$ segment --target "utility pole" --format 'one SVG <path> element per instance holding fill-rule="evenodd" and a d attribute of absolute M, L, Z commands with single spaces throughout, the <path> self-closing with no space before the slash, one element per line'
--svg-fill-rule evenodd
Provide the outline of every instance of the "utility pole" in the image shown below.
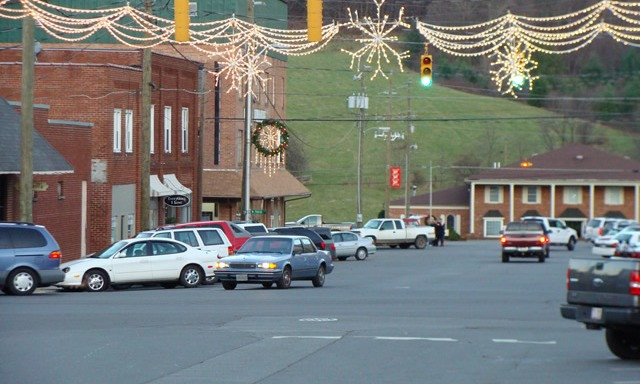
<path fill-rule="evenodd" d="M 251 146 L 252 109 L 252 76 L 247 76 L 247 86 L 245 100 L 245 119 L 244 142 L 243 170 L 242 187 L 242 199 L 243 219 L 247 222 L 251 221 L 250 183 L 251 167 L 251 152 L 250 154 Z M 254 0 L 247 0 L 247 22 L 254 23 Z M 249 53 L 249 47 L 247 44 L 246 49 Z"/>
<path fill-rule="evenodd" d="M 390 209 L 390 190 L 391 188 L 390 183 L 391 153 L 391 127 L 387 133 L 386 142 L 386 169 L 385 192 L 384 215 L 386 218 L 390 217 L 389 211 Z M 392 116 L 392 94 L 393 90 L 392 73 L 390 73 L 388 78 L 389 80 L 388 103 L 388 109 L 387 118 L 390 123 Z"/>
<path fill-rule="evenodd" d="M 363 145 L 364 121 L 366 108 L 365 102 L 366 98 L 365 93 L 366 89 L 364 79 L 364 72 L 360 71 L 360 95 L 356 98 L 359 111 L 358 130 L 358 167 L 357 178 L 358 176 L 357 185 L 357 208 L 356 223 L 357 227 L 361 227 L 363 223 L 362 204 L 362 195 L 363 173 L 363 164 L 362 160 L 363 154 Z"/>
<path fill-rule="evenodd" d="M 34 124 L 33 106 L 34 100 L 34 77 L 35 49 L 34 36 L 35 24 L 34 20 L 30 15 L 23 19 L 22 26 L 23 30 L 22 35 L 22 56 L 21 101 L 21 144 L 20 155 L 21 159 L 19 189 L 19 196 L 20 220 L 26 222 L 32 222 L 33 216 L 33 158 Z"/>
<path fill-rule="evenodd" d="M 142 58 L 142 73 L 141 96 L 141 145 L 140 150 L 141 154 L 140 177 L 140 214 L 139 221 L 141 230 L 145 230 L 150 228 L 150 220 L 149 216 L 150 208 L 150 122 L 152 70 L 151 65 L 151 56 L 152 52 L 151 48 L 144 48 Z M 145 12 L 152 15 L 152 0 L 144 0 Z"/>
<path fill-rule="evenodd" d="M 412 124 L 411 113 L 411 84 L 410 81 L 407 85 L 408 93 L 407 104 L 408 102 L 407 121 L 407 138 L 405 148 L 405 190 L 405 218 L 408 218 L 410 213 L 409 179 L 410 168 L 409 165 L 409 158 L 410 150 L 417 147 L 413 144 L 411 144 L 411 140 L 413 128 Z"/>

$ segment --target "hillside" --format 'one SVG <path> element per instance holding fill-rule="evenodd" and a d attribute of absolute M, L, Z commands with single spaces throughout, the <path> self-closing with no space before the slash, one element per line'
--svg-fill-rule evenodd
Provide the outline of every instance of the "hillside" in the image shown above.
<path fill-rule="evenodd" d="M 438 57 L 434 57 L 435 84 L 429 89 L 420 88 L 417 73 L 409 71 L 401 73 L 394 63 L 387 68 L 394 71 L 388 80 L 379 75 L 373 80 L 365 73 L 365 92 L 369 97 L 369 108 L 366 114 L 363 163 L 363 212 L 365 221 L 376 216 L 383 207 L 385 185 L 386 143 L 382 138 L 374 139 L 375 127 L 391 126 L 391 131 L 405 133 L 405 139 L 392 142 L 392 165 L 405 166 L 405 145 L 416 144 L 418 148 L 410 153 L 410 184 L 417 184 L 417 194 L 429 192 L 429 163 L 433 165 L 434 190 L 460 184 L 466 175 L 494 163 L 509 164 L 572 141 L 601 143 L 600 148 L 621 154 L 631 154 L 633 145 L 622 133 L 584 122 L 561 118 L 546 110 L 532 107 L 507 97 L 498 98 L 474 95 L 439 86 L 437 76 Z M 310 213 L 321 213 L 329 220 L 355 220 L 357 175 L 357 113 L 347 108 L 347 96 L 361 92 L 361 81 L 354 78 L 355 72 L 349 69 L 350 57 L 334 45 L 318 54 L 289 58 L 287 84 L 287 117 L 291 135 L 291 152 L 289 168 L 304 181 L 313 194 L 311 198 L 288 202 L 286 220 L 293 220 Z M 392 191 L 391 199 L 404 197 L 404 189 Z M 409 103 L 414 134 L 408 134 Z M 389 90 L 391 86 L 391 121 L 386 121 L 389 109 Z M 301 155 L 305 161 L 294 160 Z"/>

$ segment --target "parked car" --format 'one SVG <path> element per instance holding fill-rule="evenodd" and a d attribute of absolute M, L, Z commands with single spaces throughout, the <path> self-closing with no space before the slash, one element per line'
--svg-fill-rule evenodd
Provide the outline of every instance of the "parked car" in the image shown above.
<path fill-rule="evenodd" d="M 261 235 L 268 234 L 268 230 L 266 226 L 264 224 L 260 223 L 236 223 L 237 225 L 247 231 L 253 235 Z"/>
<path fill-rule="evenodd" d="M 315 232 L 321 237 L 325 244 L 324 250 L 329 251 L 333 260 L 335 260 L 337 256 L 336 251 L 336 247 L 334 241 L 332 237 L 332 232 L 329 228 L 323 227 L 311 227 L 307 228 Z"/>
<path fill-rule="evenodd" d="M 97 292 L 107 290 L 110 286 L 116 289 L 125 289 L 135 284 L 159 283 L 166 288 L 173 288 L 180 284 L 187 288 L 198 287 L 206 278 L 214 276 L 214 268 L 217 255 L 199 250 L 176 240 L 152 237 L 127 239 L 119 241 L 98 252 L 87 257 L 62 264 L 61 268 L 64 273 L 64 280 L 55 285 L 67 289 L 84 289 L 90 292 Z"/>
<path fill-rule="evenodd" d="M 314 287 L 323 287 L 325 280 L 325 275 L 331 273 L 333 269 L 331 259 L 327 252 L 318 250 L 307 236 L 291 236 L 269 235 L 267 236 L 257 236 L 249 239 L 235 255 L 223 258 L 216 263 L 215 274 L 222 283 L 225 290 L 234 290 L 238 284 L 262 284 L 264 288 L 269 288 L 275 283 L 278 288 L 283 289 L 289 288 L 292 280 L 310 280 Z"/>
<path fill-rule="evenodd" d="M 593 241 L 592 253 L 597 255 L 606 256 L 612 256 L 614 255 L 619 244 L 628 240 L 633 232 L 640 232 L 640 226 L 634 225 L 632 226 L 628 226 L 620 230 L 614 229 L 611 230 L 612 235 L 604 235 L 597 238 Z"/>
<path fill-rule="evenodd" d="M 364 237 L 371 237 L 375 245 L 388 245 L 392 247 L 398 246 L 403 249 L 406 249 L 413 245 L 418 249 L 424 249 L 427 245 L 430 239 L 435 239 L 435 231 L 434 227 L 428 226 L 406 226 L 403 220 L 399 219 L 371 219 L 363 227 L 353 231 Z"/>
<path fill-rule="evenodd" d="M 200 228 L 173 228 L 144 231 L 138 234 L 135 238 L 147 238 L 151 237 L 158 238 L 168 238 L 180 241 L 198 249 L 208 252 L 214 252 L 220 258 L 233 254 L 234 250 L 233 246 L 228 238 L 220 228 L 198 227 Z"/>
<path fill-rule="evenodd" d="M 566 246 L 568 250 L 573 251 L 577 242 L 578 236 L 577 232 L 572 228 L 568 227 L 565 222 L 559 219 L 539 216 L 526 216 L 522 217 L 522 221 L 533 221 L 540 222 L 546 232 L 549 239 L 549 245 L 555 245 Z"/>
<path fill-rule="evenodd" d="M 627 232 L 622 234 L 624 237 L 620 239 L 616 248 L 614 255 L 616 256 L 634 258 L 640 258 L 640 232 Z"/>
<path fill-rule="evenodd" d="M 14 295 L 28 295 L 33 293 L 37 287 L 49 286 L 64 280 L 64 273 L 60 270 L 61 252 L 57 242 L 44 226 L 36 225 L 29 223 L 7 222 L 0 222 L 0 288 L 5 294 Z"/>
<path fill-rule="evenodd" d="M 233 246 L 234 251 L 237 251 L 252 235 L 247 231 L 232 222 L 224 220 L 215 220 L 213 221 L 200 221 L 183 223 L 161 228 L 186 228 L 209 227 L 221 229 L 231 242 Z"/>
<path fill-rule="evenodd" d="M 356 223 L 352 222 L 325 222 L 321 214 L 312 214 L 303 217 L 293 222 L 286 222 L 284 226 L 291 226 L 314 227 L 323 227 L 328 228 L 331 230 L 348 230 L 352 229 L 356 227 Z"/>
<path fill-rule="evenodd" d="M 374 245 L 371 237 L 364 238 L 350 231 L 339 231 L 337 232 L 332 232 L 332 236 L 336 250 L 337 259 L 343 261 L 352 256 L 353 256 L 358 260 L 365 260 L 369 254 L 374 254 L 376 251 L 376 246 Z"/>
<path fill-rule="evenodd" d="M 315 231 L 309 228 L 303 227 L 280 227 L 278 228 L 272 228 L 271 232 L 282 235 L 292 235 L 305 236 L 309 237 L 314 244 L 319 250 L 323 250 L 329 252 L 333 260 L 335 256 L 335 246 L 332 253 L 332 247 L 331 249 L 332 240 L 329 245 L 322 236 Z"/>
<path fill-rule="evenodd" d="M 533 257 L 537 258 L 539 262 L 545 262 L 545 258 L 549 256 L 549 241 L 542 223 L 535 221 L 521 221 L 517 222 L 512 222 L 508 223 L 501 236 L 500 241 L 502 248 L 502 263 L 509 262 L 511 257 Z"/>
<path fill-rule="evenodd" d="M 615 228 L 627 226 L 635 223 L 634 221 L 625 219 L 601 217 L 597 217 L 590 220 L 587 224 L 584 229 L 583 238 L 593 242 L 597 238 L 605 234 L 606 230 L 610 228 Z"/>

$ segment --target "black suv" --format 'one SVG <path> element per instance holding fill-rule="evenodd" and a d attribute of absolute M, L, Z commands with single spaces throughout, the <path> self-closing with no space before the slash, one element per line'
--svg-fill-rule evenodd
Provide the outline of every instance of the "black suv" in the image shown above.
<path fill-rule="evenodd" d="M 328 240 L 325 240 L 324 236 L 315 231 L 316 228 L 296 227 L 280 227 L 271 229 L 271 231 L 278 234 L 287 235 L 296 235 L 305 236 L 309 237 L 316 247 L 320 250 L 324 250 L 330 252 L 332 261 L 336 256 L 335 246 L 334 244 L 329 230 L 327 229 L 329 233 Z M 325 227 L 320 229 L 326 229 Z"/>
<path fill-rule="evenodd" d="M 64 273 L 60 270 L 61 254 L 59 245 L 45 227 L 29 223 L 15 222 L 0 222 L 0 288 L 5 294 L 16 295 L 28 295 L 34 292 L 37 287 L 49 286 L 64 280 Z"/>

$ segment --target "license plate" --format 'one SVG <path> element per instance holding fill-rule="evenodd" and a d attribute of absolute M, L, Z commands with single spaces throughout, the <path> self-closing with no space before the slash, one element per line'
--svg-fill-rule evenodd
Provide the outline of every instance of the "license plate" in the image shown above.
<path fill-rule="evenodd" d="M 601 308 L 593 307 L 595 308 L 591 308 L 591 319 L 596 320 L 601 320 L 603 311 L 602 308 Z"/>
<path fill-rule="evenodd" d="M 522 252 L 526 252 L 530 249 L 527 247 L 518 247 L 518 251 Z"/>
<path fill-rule="evenodd" d="M 248 281 L 248 277 L 247 274 L 240 274 L 236 275 L 236 281 Z"/>

